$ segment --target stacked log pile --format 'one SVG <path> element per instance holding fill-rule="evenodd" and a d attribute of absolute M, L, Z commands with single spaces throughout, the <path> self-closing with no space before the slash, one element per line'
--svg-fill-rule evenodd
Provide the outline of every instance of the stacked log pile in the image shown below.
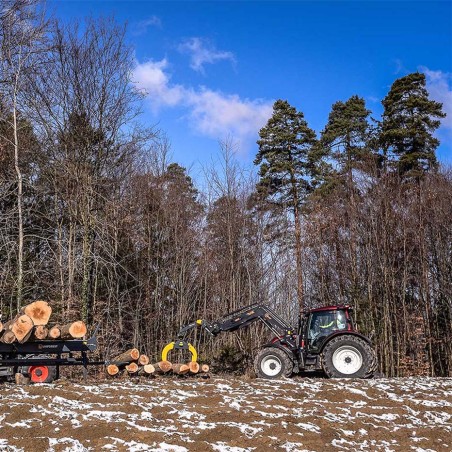
<path fill-rule="evenodd" d="M 138 349 L 132 348 L 112 359 L 106 367 L 107 374 L 111 377 L 117 377 L 121 375 L 154 377 L 164 375 L 193 376 L 197 375 L 205 378 L 209 378 L 209 366 L 205 364 L 201 365 L 197 362 L 181 363 L 172 363 L 168 361 L 160 361 L 154 364 L 150 364 L 150 360 L 148 356 L 140 353 Z"/>
<path fill-rule="evenodd" d="M 60 338 L 66 340 L 83 338 L 87 333 L 87 328 L 84 322 L 80 321 L 72 322 L 65 325 L 54 325 L 51 329 L 48 325 L 52 312 L 50 305 L 46 301 L 38 300 L 22 308 L 19 314 L 14 318 L 2 324 L 0 321 L 0 342 L 10 344 L 15 342 L 22 343 L 29 341 L 36 341 L 56 339 Z"/>

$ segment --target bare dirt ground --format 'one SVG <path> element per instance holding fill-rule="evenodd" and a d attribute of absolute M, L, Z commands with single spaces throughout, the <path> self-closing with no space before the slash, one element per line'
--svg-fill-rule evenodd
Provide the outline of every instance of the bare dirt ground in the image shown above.
<path fill-rule="evenodd" d="M 128 381 L 89 382 L 85 385 L 64 381 L 49 385 L 19 386 L 7 384 L 0 385 L 0 451 L 6 451 L 205 451 L 356 451 L 452 451 L 452 379 L 407 378 L 403 379 L 354 380 L 298 379 L 275 381 L 238 379 L 230 377 L 205 380 L 164 378 L 136 382 Z"/>

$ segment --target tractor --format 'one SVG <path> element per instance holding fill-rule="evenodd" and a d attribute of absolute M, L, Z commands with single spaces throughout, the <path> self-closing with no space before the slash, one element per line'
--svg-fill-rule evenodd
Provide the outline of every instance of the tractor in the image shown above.
<path fill-rule="evenodd" d="M 256 322 L 261 322 L 274 334 L 274 338 L 259 349 L 254 360 L 254 369 L 259 378 L 276 379 L 300 373 L 322 371 L 330 378 L 371 378 L 376 369 L 376 356 L 369 339 L 358 332 L 351 314 L 352 309 L 349 305 L 337 306 L 327 306 L 310 310 L 298 320 L 298 328 L 294 328 L 269 307 L 259 303 L 244 307 L 228 314 L 222 318 L 212 322 L 198 320 L 182 328 L 179 332 L 176 340 L 165 347 L 161 359 L 166 360 L 168 352 L 172 349 L 190 350 L 196 361 L 197 352 L 187 340 L 188 333 L 195 328 L 201 328 L 213 336 L 226 332 L 232 332 L 246 327 Z"/>

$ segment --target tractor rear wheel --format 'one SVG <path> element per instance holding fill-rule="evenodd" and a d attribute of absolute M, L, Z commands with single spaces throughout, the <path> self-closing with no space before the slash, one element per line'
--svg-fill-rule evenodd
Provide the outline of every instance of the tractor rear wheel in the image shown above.
<path fill-rule="evenodd" d="M 322 353 L 321 358 L 322 366 L 325 373 L 329 378 L 369 378 L 372 376 L 374 369 L 375 356 L 374 352 L 368 343 L 359 337 L 352 335 L 343 335 L 331 339 L 326 345 Z"/>
<path fill-rule="evenodd" d="M 57 371 L 56 366 L 50 366 L 37 363 L 36 365 L 27 366 L 23 366 L 19 367 L 18 372 L 24 375 L 29 377 L 32 383 L 52 383 L 57 377 Z M 30 359 L 43 360 L 48 359 L 51 357 L 48 355 L 28 355 L 24 358 Z"/>
<path fill-rule="evenodd" d="M 254 362 L 254 368 L 256 373 L 259 378 L 276 379 L 284 377 L 288 377 L 292 374 L 294 365 L 287 353 L 275 347 L 268 347 L 260 350 L 257 355 Z"/>

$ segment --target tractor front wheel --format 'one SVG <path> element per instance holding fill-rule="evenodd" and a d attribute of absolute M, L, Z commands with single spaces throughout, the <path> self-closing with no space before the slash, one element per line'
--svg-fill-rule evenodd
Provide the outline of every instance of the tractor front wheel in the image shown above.
<path fill-rule="evenodd" d="M 292 374 L 294 365 L 287 353 L 275 347 L 267 347 L 269 348 L 264 348 L 259 351 L 255 359 L 254 364 L 255 372 L 259 378 L 276 379 L 284 377 L 288 377 Z"/>
<path fill-rule="evenodd" d="M 321 355 L 322 361 L 322 366 L 325 373 L 329 378 L 369 378 L 373 372 L 373 365 L 375 361 L 375 356 L 374 352 L 368 343 L 359 337 L 351 335 L 343 335 L 331 339 L 326 345 Z"/>

